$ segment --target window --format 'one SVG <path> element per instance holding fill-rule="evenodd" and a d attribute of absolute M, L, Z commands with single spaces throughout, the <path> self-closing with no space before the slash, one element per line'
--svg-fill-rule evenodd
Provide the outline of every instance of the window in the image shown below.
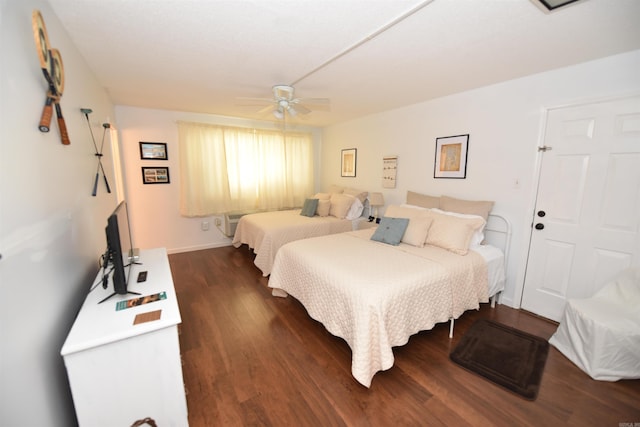
<path fill-rule="evenodd" d="M 259 209 L 275 209 L 300 207 L 313 190 L 313 146 L 311 134 L 305 133 L 282 132 L 183 122 L 178 122 L 180 162 L 181 214 L 185 216 L 203 216 L 219 214 L 226 212 Z"/>

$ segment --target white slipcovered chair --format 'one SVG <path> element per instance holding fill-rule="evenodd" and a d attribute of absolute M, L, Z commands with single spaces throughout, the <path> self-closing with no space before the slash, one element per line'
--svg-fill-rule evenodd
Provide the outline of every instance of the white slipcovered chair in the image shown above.
<path fill-rule="evenodd" d="M 586 299 L 571 299 L 567 301 L 564 316 L 555 334 L 548 341 L 581 369 L 594 379 L 606 381 L 616 381 L 620 379 L 640 379 L 640 268 L 624 270 L 619 276 L 591 297 Z"/>

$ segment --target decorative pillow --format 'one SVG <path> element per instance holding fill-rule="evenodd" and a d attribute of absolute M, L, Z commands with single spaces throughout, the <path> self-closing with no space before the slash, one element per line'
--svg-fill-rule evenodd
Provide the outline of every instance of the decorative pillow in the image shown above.
<path fill-rule="evenodd" d="M 428 210 L 420 208 L 414 208 L 392 205 L 386 207 L 385 216 L 399 218 L 409 218 L 409 223 L 405 232 L 402 238 L 402 242 L 418 247 L 424 247 L 429 229 L 432 223 L 432 218 L 428 215 Z"/>
<path fill-rule="evenodd" d="M 344 187 L 339 186 L 335 185 L 331 185 L 328 190 L 328 193 L 333 194 L 342 194 L 344 191 Z"/>
<path fill-rule="evenodd" d="M 422 207 L 427 208 L 441 208 L 440 203 L 440 197 L 436 197 L 417 193 L 411 191 L 407 191 L 406 202 L 408 204 Z"/>
<path fill-rule="evenodd" d="M 330 206 L 329 215 L 334 216 L 340 219 L 344 219 L 349 209 L 353 203 L 356 199 L 352 196 L 341 194 L 332 194 L 330 201 Z"/>
<path fill-rule="evenodd" d="M 429 230 L 426 241 L 427 244 L 439 247 L 460 255 L 467 255 L 472 236 L 478 230 L 484 226 L 485 222 L 483 218 L 462 218 L 431 211 L 430 214 L 433 218 L 433 222 Z"/>
<path fill-rule="evenodd" d="M 351 205 L 345 216 L 346 220 L 353 220 L 360 217 L 361 216 L 364 209 L 364 205 L 362 203 L 359 199 L 354 197 Z"/>
<path fill-rule="evenodd" d="M 300 215 L 311 217 L 315 216 L 318 205 L 319 200 L 317 199 L 306 199 L 302 208 Z"/>
<path fill-rule="evenodd" d="M 329 213 L 331 204 L 330 200 L 319 200 L 318 203 L 316 214 L 321 217 L 325 217 L 329 216 Z"/>
<path fill-rule="evenodd" d="M 404 235 L 402 238 L 402 242 L 418 247 L 424 247 L 425 245 L 429 230 L 432 224 L 432 219 L 427 217 L 417 217 L 409 219 L 409 223 Z"/>
<path fill-rule="evenodd" d="M 331 194 L 327 193 L 317 193 L 312 197 L 321 200 L 329 200 L 331 196 Z"/>
<path fill-rule="evenodd" d="M 439 209 L 446 211 L 467 214 L 477 215 L 482 217 L 486 221 L 494 203 L 493 201 L 473 201 L 458 199 L 446 196 L 441 196 Z"/>
<path fill-rule="evenodd" d="M 370 239 L 380 242 L 396 246 L 400 243 L 409 223 L 409 218 L 398 218 L 382 217 L 380 223 Z"/>
<path fill-rule="evenodd" d="M 470 249 L 472 247 L 481 245 L 484 240 L 484 229 L 486 225 L 486 221 L 485 224 L 478 230 L 474 232 L 469 245 Z M 448 215 L 457 217 L 462 218 L 477 218 L 484 219 L 480 216 L 476 215 L 464 214 L 453 212 L 444 211 L 439 209 L 432 209 L 432 212 L 440 213 L 444 215 Z"/>
<path fill-rule="evenodd" d="M 343 194 L 348 194 L 353 196 L 360 200 L 361 203 L 364 204 L 366 199 L 368 195 L 368 192 L 351 188 L 346 188 Z"/>

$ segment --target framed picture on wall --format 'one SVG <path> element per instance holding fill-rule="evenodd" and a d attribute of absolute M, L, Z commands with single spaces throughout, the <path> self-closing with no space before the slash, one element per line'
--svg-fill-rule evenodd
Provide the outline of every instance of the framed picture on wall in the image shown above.
<path fill-rule="evenodd" d="M 167 149 L 167 143 L 145 142 L 139 141 L 140 151 L 140 158 L 144 160 L 168 160 Z"/>
<path fill-rule="evenodd" d="M 166 184 L 170 183 L 169 171 L 169 167 L 142 167 L 143 184 Z"/>
<path fill-rule="evenodd" d="M 469 134 L 461 135 L 437 138 L 436 143 L 435 155 L 434 178 L 455 178 L 462 179 L 466 178 L 467 155 L 468 151 Z"/>
<path fill-rule="evenodd" d="M 356 175 L 357 151 L 358 150 L 354 148 L 349 149 L 342 149 L 341 168 L 341 177 L 355 177 Z"/>

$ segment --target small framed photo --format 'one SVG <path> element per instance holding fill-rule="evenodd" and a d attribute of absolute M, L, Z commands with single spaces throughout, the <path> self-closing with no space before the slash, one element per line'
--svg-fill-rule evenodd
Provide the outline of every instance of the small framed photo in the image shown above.
<path fill-rule="evenodd" d="M 437 138 L 436 143 L 435 155 L 434 178 L 455 178 L 462 179 L 466 178 L 467 155 L 468 151 L 469 134 L 461 135 Z"/>
<path fill-rule="evenodd" d="M 355 177 L 356 175 L 357 153 L 357 149 L 353 148 L 349 149 L 342 149 L 341 170 L 341 177 Z"/>
<path fill-rule="evenodd" d="M 139 141 L 140 151 L 140 158 L 148 160 L 168 160 L 167 149 L 167 143 L 145 142 Z"/>
<path fill-rule="evenodd" d="M 169 167 L 142 167 L 142 172 L 143 184 L 170 184 Z"/>

